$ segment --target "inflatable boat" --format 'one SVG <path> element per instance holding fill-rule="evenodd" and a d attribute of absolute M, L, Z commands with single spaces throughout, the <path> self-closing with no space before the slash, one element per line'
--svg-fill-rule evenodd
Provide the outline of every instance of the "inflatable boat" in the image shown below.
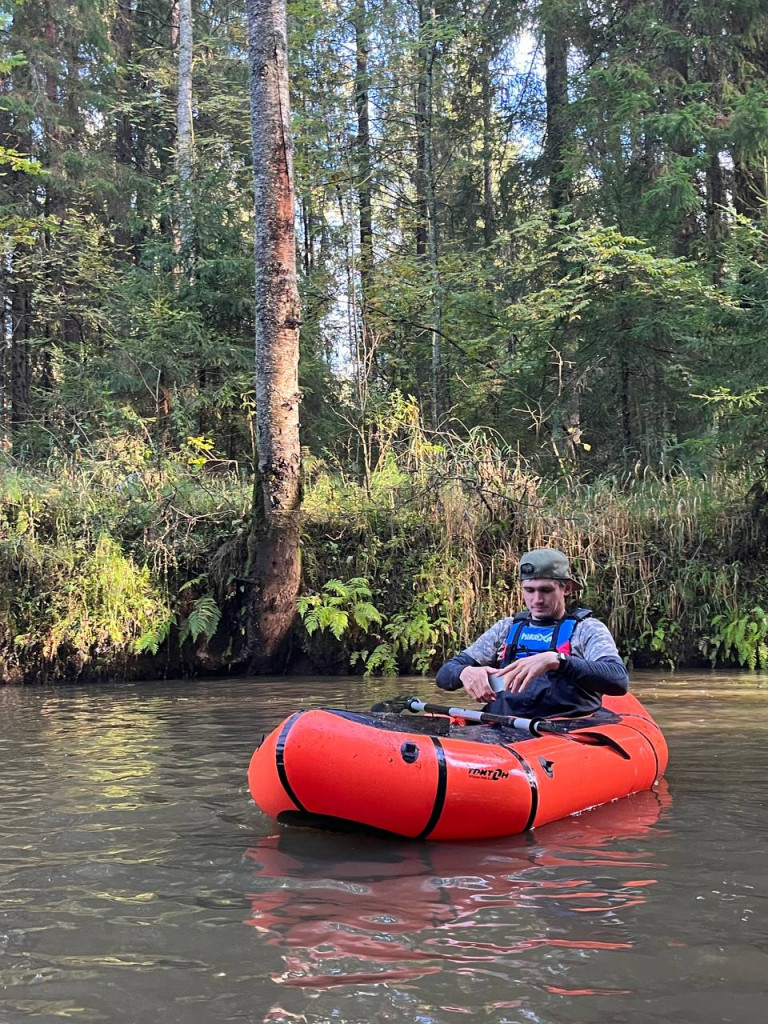
<path fill-rule="evenodd" d="M 459 708 L 442 708 L 408 697 L 401 703 L 407 714 L 384 711 L 357 712 L 325 708 L 296 711 L 267 736 L 253 754 L 248 771 L 249 790 L 259 809 L 283 823 L 337 830 L 363 830 L 422 840 L 467 840 L 512 835 L 652 787 L 664 776 L 668 749 L 659 727 L 632 694 L 604 700 L 603 708 L 591 716 L 569 719 L 509 719 Z"/>

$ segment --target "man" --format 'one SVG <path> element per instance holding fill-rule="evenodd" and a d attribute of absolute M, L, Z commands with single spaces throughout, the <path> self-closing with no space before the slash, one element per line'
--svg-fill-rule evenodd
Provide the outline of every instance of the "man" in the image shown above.
<path fill-rule="evenodd" d="M 499 714 L 522 716 L 571 716 L 588 714 L 600 709 L 602 695 L 622 695 L 628 691 L 628 675 L 609 629 L 584 607 L 568 613 L 566 609 L 567 598 L 581 589 L 581 583 L 572 577 L 567 557 L 556 549 L 538 549 L 525 554 L 518 565 L 522 592 L 527 611 L 497 622 L 470 646 L 441 667 L 436 676 L 437 685 L 446 690 L 464 689 L 476 701 L 488 703 L 487 711 Z"/>

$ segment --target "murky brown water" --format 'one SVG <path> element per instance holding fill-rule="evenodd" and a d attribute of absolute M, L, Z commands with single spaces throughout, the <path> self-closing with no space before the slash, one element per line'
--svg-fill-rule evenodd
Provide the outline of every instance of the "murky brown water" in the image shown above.
<path fill-rule="evenodd" d="M 249 757 L 259 736 L 301 704 L 362 708 L 397 691 L 434 695 L 429 681 L 375 682 L 321 680 L 124 685 L 90 690 L 0 690 L 0 1023 L 61 1020 L 208 1024 L 227 1021 L 450 1023 L 470 1015 L 497 1024 L 753 1023 L 765 1019 L 768 964 L 768 676 L 635 676 L 635 690 L 662 724 L 671 749 L 666 786 L 516 838 L 465 844 L 419 844 L 279 829 L 253 807 L 244 781 Z"/>

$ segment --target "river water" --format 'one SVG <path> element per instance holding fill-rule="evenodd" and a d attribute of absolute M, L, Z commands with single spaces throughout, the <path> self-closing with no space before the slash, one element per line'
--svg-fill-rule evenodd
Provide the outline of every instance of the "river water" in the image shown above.
<path fill-rule="evenodd" d="M 126 684 L 88 689 L 0 689 L 0 1023 L 59 1020 L 204 1024 L 234 1021 L 316 1024 L 396 1021 L 400 1024 L 451 1024 L 473 1014 L 494 1024 L 750 1023 L 765 1019 L 768 966 L 768 675 L 634 675 L 634 689 L 664 729 L 671 752 L 666 780 L 657 793 L 641 794 L 517 837 L 464 844 L 413 843 L 278 827 L 254 808 L 244 778 L 251 753 L 262 734 L 299 706 L 363 707 L 399 692 L 435 698 L 430 681 L 290 680 Z"/>

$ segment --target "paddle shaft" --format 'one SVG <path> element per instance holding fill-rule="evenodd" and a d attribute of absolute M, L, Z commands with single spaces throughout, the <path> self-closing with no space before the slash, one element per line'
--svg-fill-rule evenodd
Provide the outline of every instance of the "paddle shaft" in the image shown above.
<path fill-rule="evenodd" d="M 540 718 L 530 719 L 499 715 L 483 711 L 438 705 L 423 702 L 414 697 L 407 701 L 405 707 L 412 712 L 425 712 L 451 716 L 485 724 L 498 724 L 528 732 L 533 735 L 552 734 L 573 742 L 608 746 L 624 759 L 630 759 L 630 754 L 613 738 L 594 731 L 587 731 L 572 733 L 562 730 L 552 723 Z"/>
<path fill-rule="evenodd" d="M 544 732 L 561 733 L 558 728 L 540 718 L 529 719 L 495 714 L 474 709 L 451 707 L 422 702 L 415 698 L 411 698 L 406 705 L 408 710 L 415 712 L 426 712 L 452 716 L 485 724 L 500 724 L 512 728 L 529 732 L 533 735 L 538 735 Z"/>

